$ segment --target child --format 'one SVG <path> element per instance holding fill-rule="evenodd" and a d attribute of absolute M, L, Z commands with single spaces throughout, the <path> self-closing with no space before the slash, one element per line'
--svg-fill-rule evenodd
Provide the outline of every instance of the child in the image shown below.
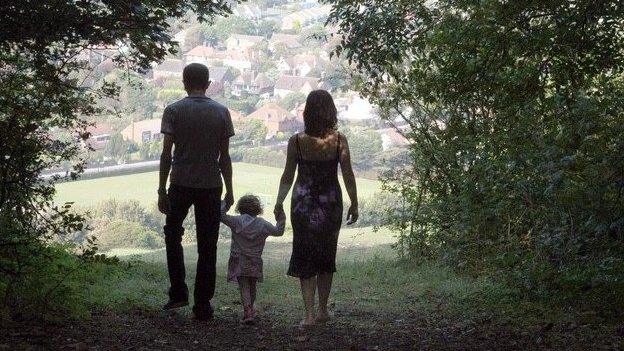
<path fill-rule="evenodd" d="M 256 313 L 253 307 L 256 295 L 256 282 L 262 282 L 263 277 L 262 270 L 263 263 L 261 257 L 267 236 L 283 236 L 286 217 L 283 213 L 276 218 L 277 222 L 276 226 L 257 216 L 262 213 L 262 205 L 258 197 L 253 195 L 246 195 L 240 198 L 236 206 L 236 212 L 241 214 L 237 216 L 226 215 L 226 205 L 222 202 L 221 211 L 221 221 L 232 229 L 231 251 L 228 266 L 228 282 L 238 282 L 244 313 L 241 323 L 253 324 Z"/>

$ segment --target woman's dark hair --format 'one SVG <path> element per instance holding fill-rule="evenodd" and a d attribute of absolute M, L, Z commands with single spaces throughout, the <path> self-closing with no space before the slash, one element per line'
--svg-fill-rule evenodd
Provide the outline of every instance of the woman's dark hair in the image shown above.
<path fill-rule="evenodd" d="M 324 137 L 329 133 L 337 129 L 337 111 L 332 97 L 326 90 L 315 90 L 310 92 L 307 98 L 303 116 L 306 134 L 315 137 Z"/>
<path fill-rule="evenodd" d="M 238 201 L 236 207 L 236 212 L 242 214 L 246 214 L 252 216 L 257 216 L 262 214 L 263 210 L 261 202 L 259 198 L 254 195 L 249 194 L 241 197 Z"/>
<path fill-rule="evenodd" d="M 209 85 L 209 70 L 205 65 L 197 63 L 192 63 L 184 67 L 183 72 L 183 79 L 184 85 L 186 90 L 201 90 L 206 89 Z"/>

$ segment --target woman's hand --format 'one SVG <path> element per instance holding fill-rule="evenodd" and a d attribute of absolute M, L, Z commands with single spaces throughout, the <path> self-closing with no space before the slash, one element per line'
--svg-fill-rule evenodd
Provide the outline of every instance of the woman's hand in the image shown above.
<path fill-rule="evenodd" d="M 351 205 L 349 208 L 347 215 L 347 225 L 350 225 L 356 222 L 357 221 L 359 216 L 358 207 L 357 205 Z"/>

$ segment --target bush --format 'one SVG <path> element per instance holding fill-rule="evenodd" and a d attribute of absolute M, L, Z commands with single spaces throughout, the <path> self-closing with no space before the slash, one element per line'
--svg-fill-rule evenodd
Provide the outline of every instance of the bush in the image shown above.
<path fill-rule="evenodd" d="M 98 246 L 102 251 L 107 251 L 116 248 L 138 248 L 155 249 L 164 247 L 164 236 L 143 226 L 140 223 L 117 219 L 104 225 L 99 227 L 92 232 L 92 235 L 96 237 Z"/>

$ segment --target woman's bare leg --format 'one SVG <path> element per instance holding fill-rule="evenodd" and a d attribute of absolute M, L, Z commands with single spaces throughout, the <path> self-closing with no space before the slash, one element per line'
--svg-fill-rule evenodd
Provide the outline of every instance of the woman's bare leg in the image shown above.
<path fill-rule="evenodd" d="M 302 322 L 303 325 L 313 325 L 315 322 L 315 311 L 314 307 L 315 301 L 315 293 L 317 286 L 317 277 L 313 277 L 308 279 L 300 279 L 302 295 L 303 297 L 305 309 L 305 318 Z"/>
<path fill-rule="evenodd" d="M 322 273 L 318 275 L 317 280 L 319 300 L 318 316 L 317 319 L 319 321 L 325 321 L 329 319 L 329 314 L 327 309 L 328 301 L 331 290 L 332 283 L 333 277 L 333 273 Z"/>

